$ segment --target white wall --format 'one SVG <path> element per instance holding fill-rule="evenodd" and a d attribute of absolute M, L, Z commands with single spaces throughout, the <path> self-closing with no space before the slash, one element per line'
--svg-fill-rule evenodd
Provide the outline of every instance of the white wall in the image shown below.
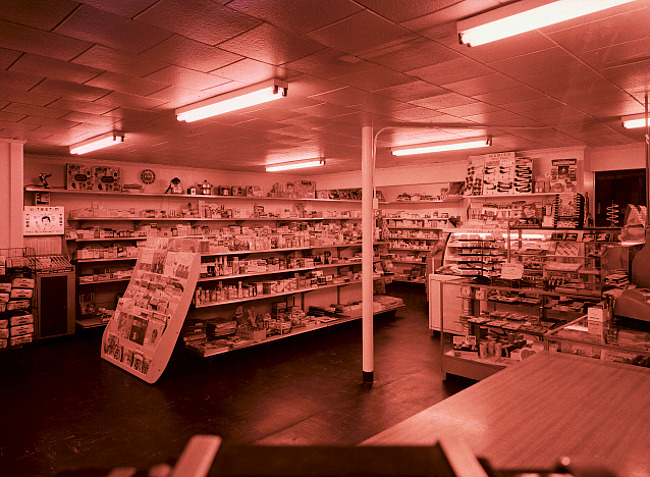
<path fill-rule="evenodd" d="M 602 171 L 632 169 L 641 169 L 645 168 L 645 152 L 643 143 L 626 146 L 606 147 L 595 148 L 590 151 L 591 169 L 594 171 Z"/>

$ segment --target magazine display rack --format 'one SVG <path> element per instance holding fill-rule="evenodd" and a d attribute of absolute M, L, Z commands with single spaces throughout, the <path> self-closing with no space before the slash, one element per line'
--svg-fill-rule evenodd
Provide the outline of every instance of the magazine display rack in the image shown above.
<path fill-rule="evenodd" d="M 123 297 L 119 301 L 115 312 L 103 333 L 101 353 L 102 358 L 149 383 L 155 383 L 160 377 L 166 367 L 179 335 L 193 296 L 200 270 L 200 257 L 198 241 L 193 239 L 152 239 L 140 250 L 134 271 Z"/>

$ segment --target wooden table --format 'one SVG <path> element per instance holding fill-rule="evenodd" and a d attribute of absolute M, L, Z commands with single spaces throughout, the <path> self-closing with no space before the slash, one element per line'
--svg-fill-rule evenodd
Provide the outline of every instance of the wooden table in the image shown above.
<path fill-rule="evenodd" d="M 574 463 L 585 463 L 605 466 L 621 477 L 650 477 L 650 369 L 626 365 L 618 365 L 566 354 L 543 352 L 483 380 L 462 391 L 365 441 L 362 445 L 431 445 L 439 440 L 449 437 L 465 441 L 477 456 L 486 457 L 495 468 L 553 468 L 561 456 L 569 456 Z"/>

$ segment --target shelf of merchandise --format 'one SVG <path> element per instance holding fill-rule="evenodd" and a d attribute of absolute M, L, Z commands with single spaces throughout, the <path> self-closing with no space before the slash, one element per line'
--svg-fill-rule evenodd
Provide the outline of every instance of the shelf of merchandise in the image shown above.
<path fill-rule="evenodd" d="M 410 240 L 431 241 L 436 241 L 440 240 L 439 238 L 421 237 L 417 237 L 413 236 L 409 237 L 405 236 L 388 236 L 387 239 L 400 240 L 400 239 L 405 240 Z"/>
<path fill-rule="evenodd" d="M 298 251 L 322 249 L 335 248 L 345 248 L 361 246 L 362 242 L 352 242 L 348 243 L 344 243 L 325 245 L 315 245 L 304 247 L 277 248 L 273 249 L 255 250 L 249 250 L 251 249 L 234 251 L 214 252 L 215 253 L 209 252 L 201 253 L 202 257 L 223 256 L 250 254 L 261 254 L 277 252 L 285 252 Z M 382 245 L 386 242 L 375 242 L 374 245 Z"/>
<path fill-rule="evenodd" d="M 87 282 L 77 281 L 77 286 L 82 286 L 99 285 L 104 284 L 117 283 L 128 282 L 130 279 L 130 277 L 127 277 L 123 278 L 105 279 L 99 280 L 95 280 Z"/>
<path fill-rule="evenodd" d="M 467 195 L 463 196 L 463 199 L 508 199 L 515 200 L 519 198 L 531 198 L 540 197 L 538 198 L 551 197 L 557 195 L 557 192 L 545 192 L 541 193 L 522 193 L 514 194 L 506 195 L 508 194 L 482 195 Z"/>
<path fill-rule="evenodd" d="M 77 259 L 71 261 L 79 264 L 86 263 L 99 263 L 106 262 L 129 261 L 133 261 L 137 260 L 137 257 L 118 257 L 114 258 L 110 258 L 88 259 Z"/>
<path fill-rule="evenodd" d="M 47 192 L 57 194 L 82 195 L 106 196 L 130 198 L 134 197 L 199 199 L 226 200 L 245 200 L 249 201 L 253 200 L 272 201 L 307 201 L 331 203 L 355 203 L 360 204 L 361 200 L 345 199 L 303 198 L 295 197 L 272 197 L 217 195 L 189 194 L 161 194 L 141 192 L 109 192 L 87 191 L 71 190 L 59 188 L 49 188 L 49 189 L 27 186 L 25 186 L 25 192 L 35 193 L 36 192 Z"/>
<path fill-rule="evenodd" d="M 217 222 L 226 221 L 230 222 L 237 221 L 301 221 L 307 222 L 314 221 L 341 220 L 361 220 L 360 217 L 339 216 L 333 217 L 234 217 L 228 218 L 218 217 L 214 218 L 194 217 L 139 217 L 129 216 L 127 217 L 68 217 L 68 222 L 84 222 L 88 221 L 107 222 L 123 222 L 127 221 L 138 222 Z"/>
<path fill-rule="evenodd" d="M 253 273 L 232 275 L 224 275 L 209 277 L 200 277 L 197 282 L 223 281 L 224 280 L 271 275 L 304 271 L 309 271 L 328 268 L 337 268 L 362 264 L 360 260 L 356 261 L 341 262 L 330 264 L 321 264 L 308 267 L 292 268 L 287 268 Z"/>
<path fill-rule="evenodd" d="M 409 226 L 388 226 L 387 228 L 390 230 L 411 230 L 413 229 L 429 231 L 437 231 L 441 230 L 441 228 L 435 227 L 431 227 Z M 447 221 L 447 219 L 408 219 L 411 220 L 442 220 Z M 395 220 L 393 219 L 388 219 L 391 220 Z"/>
<path fill-rule="evenodd" d="M 91 238 L 87 239 L 79 238 L 66 238 L 66 241 L 69 241 L 79 243 L 106 242 L 121 241 L 142 241 L 147 240 L 148 237 L 144 236 L 140 236 L 138 237 L 119 237 Z"/>
<path fill-rule="evenodd" d="M 239 298 L 231 300 L 227 300 L 216 302 L 197 304 L 194 305 L 196 309 L 211 307 L 254 301 L 263 300 L 282 296 L 295 295 L 317 290 L 322 290 L 332 288 L 336 288 L 353 284 L 360 284 L 362 280 L 354 280 L 350 281 L 342 282 L 328 284 L 281 292 L 273 294 L 258 295 L 250 297 Z M 377 277 L 374 279 L 378 279 L 381 277 Z"/>
<path fill-rule="evenodd" d="M 211 357 L 237 350 L 270 343 L 282 339 L 303 334 L 349 322 L 362 319 L 360 316 L 348 316 L 342 315 L 341 317 L 326 320 L 313 326 L 296 328 L 287 333 L 271 336 L 258 341 L 250 341 L 240 346 L 231 347 L 225 347 L 208 350 L 201 352 L 200 350 L 190 347 L 184 348 L 189 352 L 204 357 Z M 395 311 L 404 305 L 387 306 L 373 313 L 374 316 Z"/>
<path fill-rule="evenodd" d="M 456 203 L 460 202 L 465 198 L 462 196 L 455 196 L 449 197 L 439 200 L 416 200 L 394 201 L 387 201 L 380 203 L 386 205 L 399 205 L 430 204 L 443 204 Z"/>

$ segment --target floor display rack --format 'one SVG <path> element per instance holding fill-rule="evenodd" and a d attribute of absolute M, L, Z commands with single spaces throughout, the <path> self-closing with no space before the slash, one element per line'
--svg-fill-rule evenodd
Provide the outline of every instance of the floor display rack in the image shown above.
<path fill-rule="evenodd" d="M 24 248 L 12 248 L 10 249 L 0 249 L 0 352 L 20 349 L 35 341 L 35 323 L 33 309 L 35 282 L 34 271 L 29 265 L 29 257 L 34 252 Z"/>

